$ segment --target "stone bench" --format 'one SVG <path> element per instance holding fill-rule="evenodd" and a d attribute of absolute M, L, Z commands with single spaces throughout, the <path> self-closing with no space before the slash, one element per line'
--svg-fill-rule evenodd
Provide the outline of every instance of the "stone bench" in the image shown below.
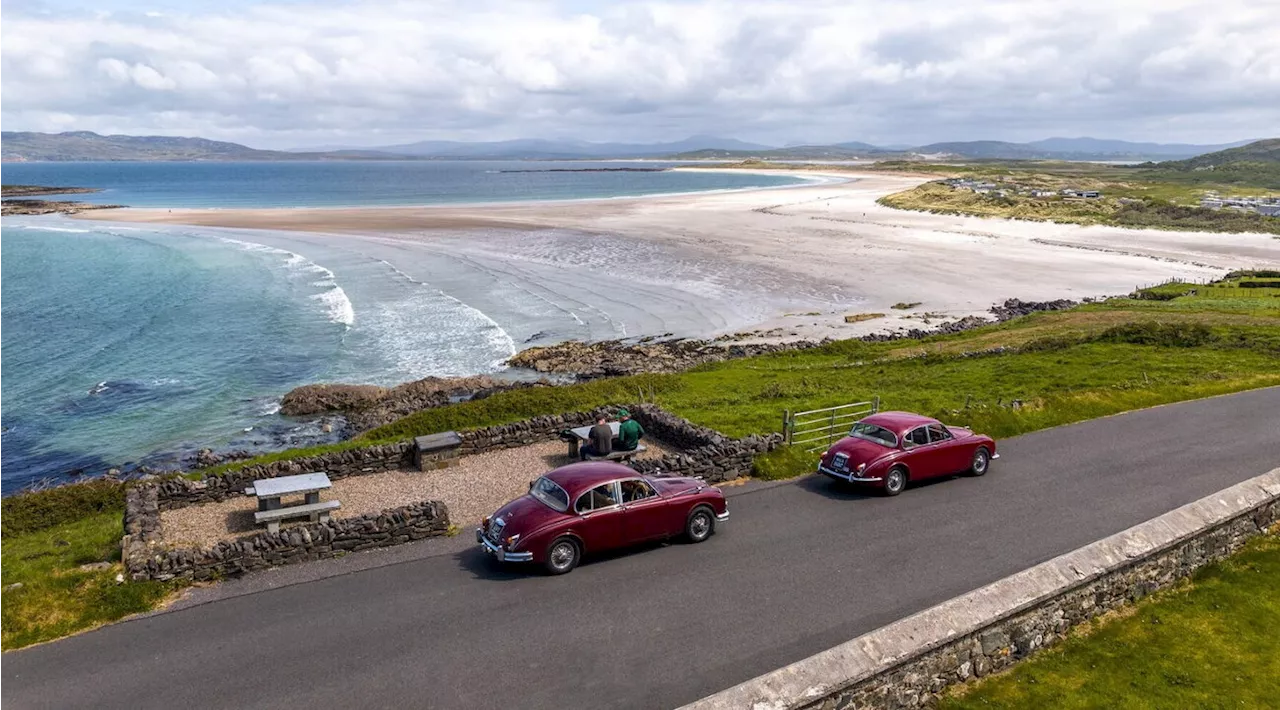
<path fill-rule="evenodd" d="M 588 455 L 585 460 L 610 460 L 615 461 L 628 460 L 640 453 L 644 452 L 646 448 L 643 444 L 639 444 L 634 450 L 622 450 L 614 451 L 607 455 L 603 456 L 598 456 Z"/>
<path fill-rule="evenodd" d="M 449 431 L 414 438 L 414 464 L 421 471 L 447 468 L 458 464 L 460 448 L 463 442 L 461 437 L 457 432 Z"/>
<path fill-rule="evenodd" d="M 293 518 L 308 517 L 311 522 L 326 522 L 330 520 L 329 511 L 340 508 L 340 501 L 327 501 L 260 511 L 255 512 L 255 523 L 260 524 L 266 521 L 268 532 L 274 533 L 279 531 L 280 521 Z"/>

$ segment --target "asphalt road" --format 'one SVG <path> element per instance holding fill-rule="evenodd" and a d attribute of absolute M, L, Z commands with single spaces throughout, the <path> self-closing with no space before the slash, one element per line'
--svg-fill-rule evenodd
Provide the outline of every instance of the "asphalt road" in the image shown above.
<path fill-rule="evenodd" d="M 731 495 L 732 519 L 706 544 L 660 546 L 589 563 L 564 577 L 527 576 L 498 570 L 476 550 L 399 563 L 159 614 L 2 656 L 3 704 L 6 710 L 38 708 L 374 707 L 483 708 L 659 708 L 680 705 L 833 646 L 852 637 L 1280 466 L 1280 387 L 1126 414 L 1010 439 L 1001 445 L 1002 457 L 983 479 L 959 478 L 910 489 L 897 498 L 863 497 L 815 477 Z"/>

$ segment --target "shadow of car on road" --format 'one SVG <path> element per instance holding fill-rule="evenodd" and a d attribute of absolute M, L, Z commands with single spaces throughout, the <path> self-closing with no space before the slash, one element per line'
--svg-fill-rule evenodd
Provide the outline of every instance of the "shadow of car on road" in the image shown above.
<path fill-rule="evenodd" d="M 477 546 L 455 553 L 454 557 L 461 569 L 470 573 L 474 579 L 503 582 L 520 579 L 537 578 L 547 578 L 553 576 L 546 573 L 542 565 L 535 563 L 501 563 Z M 641 554 L 673 544 L 682 544 L 680 539 L 664 541 L 651 541 L 619 549 L 598 553 L 587 553 L 577 568 L 582 569 L 635 554 Z"/>
<path fill-rule="evenodd" d="M 796 486 L 804 490 L 836 500 L 844 500 L 889 499 L 877 487 L 860 485 L 837 480 L 815 472 L 796 482 Z M 929 479 L 919 482 L 909 482 L 906 488 L 900 495 L 909 495 L 912 490 L 925 488 L 957 478 L 957 476 L 949 476 Z"/>

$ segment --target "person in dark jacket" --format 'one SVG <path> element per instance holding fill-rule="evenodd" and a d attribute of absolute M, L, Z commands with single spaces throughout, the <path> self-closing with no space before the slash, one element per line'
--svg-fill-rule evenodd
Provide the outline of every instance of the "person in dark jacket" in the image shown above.
<path fill-rule="evenodd" d="M 628 410 L 623 409 L 617 414 L 621 422 L 617 440 L 613 448 L 620 451 L 634 451 L 638 446 L 640 440 L 645 434 L 643 427 L 636 421 L 632 419 Z"/>
<path fill-rule="evenodd" d="M 604 416 L 599 416 L 596 425 L 591 428 L 588 435 L 588 443 L 580 448 L 580 459 L 586 461 L 589 456 L 600 457 L 609 455 L 612 451 L 613 432 Z"/>

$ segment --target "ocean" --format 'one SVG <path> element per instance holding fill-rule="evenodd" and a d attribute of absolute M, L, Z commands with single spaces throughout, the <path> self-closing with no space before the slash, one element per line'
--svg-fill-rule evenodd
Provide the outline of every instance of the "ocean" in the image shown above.
<path fill-rule="evenodd" d="M 200 448 L 266 450 L 331 440 L 319 421 L 292 420 L 278 415 L 279 396 L 297 385 L 323 381 L 393 384 L 422 377 L 493 373 L 522 378 L 501 365 L 517 349 L 573 338 L 593 339 L 728 327 L 759 317 L 778 276 L 693 263 L 653 246 L 561 232 L 464 231 L 418 246 L 367 237 L 339 240 L 309 234 L 101 223 L 57 217 L 13 217 L 0 225 L 0 330 L 3 436 L 0 448 L 0 485 L 7 494 L 33 481 L 138 465 L 171 466 Z M 267 207 L 455 203 L 612 197 L 795 184 L 798 178 L 705 172 L 567 172 L 563 168 L 636 167 L 636 163 L 423 162 L 228 163 L 57 163 L 4 165 L 4 183 L 104 187 L 74 199 L 152 207 Z M 624 250 L 629 260 L 626 297 L 609 296 L 619 283 L 609 267 Z M 565 254 L 577 261 L 578 277 L 567 276 Z M 763 295 L 744 299 L 741 284 L 749 284 Z"/>

